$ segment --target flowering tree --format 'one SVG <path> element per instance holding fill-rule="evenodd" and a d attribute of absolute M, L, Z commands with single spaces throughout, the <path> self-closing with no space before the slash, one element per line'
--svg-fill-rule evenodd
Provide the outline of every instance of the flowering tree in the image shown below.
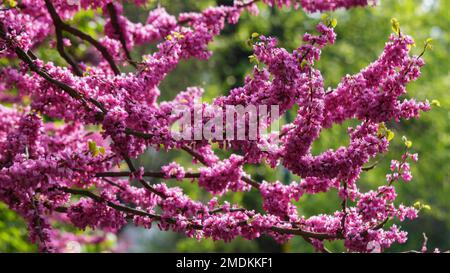
<path fill-rule="evenodd" d="M 420 112 L 431 109 L 428 101 L 402 100 L 407 84 L 417 79 L 424 64 L 422 56 L 432 43 L 428 39 L 420 56 L 409 56 L 414 40 L 402 32 L 397 21 L 392 19 L 393 31 L 380 57 L 358 74 L 345 76 L 336 88 L 325 90 L 321 73 L 313 65 L 319 61 L 322 47 L 335 44 L 336 19 L 325 16 L 317 26 L 317 34 L 304 34 L 302 45 L 291 52 L 277 46 L 276 39 L 255 33 L 248 39 L 255 53 L 249 59 L 255 64 L 252 74 L 248 75 L 243 86 L 229 91 L 229 95 L 216 98 L 212 103 L 197 103 L 204 91 L 197 87 L 188 88 L 170 101 L 159 102 L 159 85 L 180 61 L 192 58 L 207 59 L 213 54 L 206 48 L 227 24 L 236 24 L 243 12 L 258 13 L 257 2 L 277 7 L 290 6 L 310 12 L 321 12 L 372 4 L 369 0 L 262 0 L 236 1 L 228 6 L 211 7 L 199 13 L 182 13 L 176 18 L 160 7 L 151 11 L 145 23 L 133 23 L 124 16 L 121 1 L 22 0 L 5 2 L 0 11 L 0 56 L 9 60 L 10 66 L 0 68 L 1 101 L 12 103 L 12 107 L 0 106 L 0 199 L 27 221 L 31 241 L 39 244 L 41 251 L 63 251 L 67 240 L 77 240 L 82 243 L 93 242 L 98 238 L 81 237 L 58 230 L 57 223 L 69 224 L 83 230 L 88 227 L 108 232 L 116 232 L 128 222 L 150 229 L 154 222 L 160 229 L 180 232 L 190 237 L 229 241 L 239 236 L 251 240 L 266 234 L 282 244 L 294 236 L 300 236 L 319 251 L 327 252 L 325 241 L 343 240 L 347 251 L 369 252 L 383 251 L 395 243 L 405 243 L 408 234 L 395 225 L 385 228 L 386 224 L 395 218 L 401 221 L 416 218 L 419 210 L 427 206 L 418 203 L 413 206 L 394 205 L 396 195 L 394 184 L 401 180 L 408 182 L 412 179 L 409 162 L 418 160 L 418 155 L 410 152 L 411 142 L 404 137 L 405 152 L 398 161 L 393 159 L 385 186 L 366 192 L 360 192 L 357 182 L 361 173 L 374 167 L 370 160 L 388 150 L 393 134 L 384 124 L 418 117 Z M 228 106 L 277 106 L 280 115 L 297 106 L 298 111 L 294 122 L 284 125 L 278 134 L 263 134 L 258 131 L 256 139 L 250 139 L 248 131 L 243 138 L 177 138 L 171 129 L 182 117 L 172 110 L 180 108 L 206 116 L 211 109 L 225 110 Z M 220 204 L 215 196 L 206 203 L 190 199 L 180 188 L 148 183 L 147 177 L 193 181 L 205 190 L 218 197 L 229 191 L 259 191 L 263 203 L 264 213 L 229 203 Z M 175 149 L 188 153 L 198 166 L 197 170 L 187 169 L 175 162 L 156 170 L 147 171 L 131 162 L 149 147 L 168 150 Z M 342 201 L 341 209 L 330 215 L 322 214 L 307 218 L 298 214 L 294 201 L 304 195 L 325 192 L 336 189 Z M 358 120 L 360 125 L 348 129 L 349 145 L 313 156 L 311 146 L 323 130 L 350 119 Z M 79 10 L 100 8 L 105 18 L 105 35 L 99 40 L 67 23 Z M 265 163 L 274 169 L 280 165 L 300 177 L 300 181 L 286 185 L 278 181 L 257 181 L 244 171 L 244 165 Z M 96 48 L 98 60 L 89 65 L 75 59 L 67 50 L 71 45 L 63 33 L 69 33 Z M 40 59 L 32 52 L 51 36 L 55 36 L 55 48 L 68 65 L 64 68 Z M 130 56 L 134 46 L 158 43 L 157 51 L 136 61 Z M 221 159 L 214 153 L 213 144 L 232 152 L 231 157 Z M 268 115 L 258 121 L 267 127 L 276 121 L 276 116 Z M 130 171 L 121 171 L 117 168 L 124 161 Z M 121 73 L 125 66 L 133 67 L 134 73 Z M 147 1 L 133 0 L 133 5 L 142 6 Z M 200 128 L 212 120 L 210 116 L 201 122 Z M 251 120 L 251 114 L 244 114 L 245 121 Z M 134 179 L 141 185 L 129 184 Z"/>

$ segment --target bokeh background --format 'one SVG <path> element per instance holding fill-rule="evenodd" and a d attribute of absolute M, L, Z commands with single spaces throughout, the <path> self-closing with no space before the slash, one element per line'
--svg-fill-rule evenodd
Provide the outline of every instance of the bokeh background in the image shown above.
<path fill-rule="evenodd" d="M 421 212 L 418 220 L 400 223 L 409 233 L 409 241 L 403 245 L 396 245 L 388 251 L 395 252 L 420 248 L 423 241 L 422 233 L 427 233 L 429 249 L 439 248 L 445 250 L 450 249 L 450 198 L 449 163 L 450 128 L 449 124 L 450 82 L 449 66 L 450 58 L 450 0 L 380 0 L 378 6 L 369 8 L 359 8 L 347 11 L 340 10 L 330 14 L 338 19 L 336 44 L 325 48 L 321 60 L 317 65 L 323 73 L 327 87 L 335 87 L 343 76 L 356 73 L 373 61 L 380 55 L 391 31 L 390 18 L 398 18 L 403 32 L 414 37 L 418 46 L 412 51 L 419 54 L 425 40 L 430 37 L 434 39 L 434 48 L 425 55 L 426 64 L 421 79 L 409 85 L 407 96 L 421 99 L 438 99 L 441 105 L 426 113 L 418 120 L 404 121 L 399 124 L 387 124 L 397 135 L 391 143 L 391 151 L 379 158 L 380 164 L 369 172 L 363 174 L 359 183 L 361 189 L 369 190 L 385 183 L 385 176 L 391 159 L 400 157 L 404 146 L 400 136 L 406 135 L 413 143 L 412 151 L 419 153 L 420 161 L 412 166 L 414 178 L 410 183 L 397 184 L 398 197 L 397 202 L 411 205 L 417 201 L 431 205 L 431 210 Z M 161 85 L 161 100 L 171 99 L 179 92 L 189 86 L 202 86 L 205 90 L 204 100 L 208 101 L 242 84 L 244 77 L 253 69 L 247 58 L 253 53 L 246 43 L 252 32 L 278 37 L 282 47 L 292 50 L 298 47 L 304 32 L 312 32 L 321 18 L 320 14 L 305 14 L 302 10 L 261 8 L 260 15 L 256 17 L 245 14 L 237 26 L 227 26 L 223 34 L 210 45 L 215 54 L 207 62 L 194 60 L 183 62 Z M 172 232 L 162 232 L 155 228 L 148 230 L 137 228 L 130 224 L 125 227 L 116 238 L 112 237 L 100 246 L 85 246 L 80 250 L 87 252 L 110 250 L 136 252 L 311 252 L 312 248 L 298 237 L 285 244 L 280 246 L 267 236 L 254 241 L 238 239 L 228 244 L 206 240 L 200 242 Z M 25 223 L 15 214 L 0 202 L 0 252 L 36 252 L 36 246 L 28 243 Z M 326 193 L 302 197 L 298 203 L 299 213 L 308 216 L 321 213 L 331 213 L 340 208 L 340 203 L 335 190 Z M 183 153 L 149 151 L 136 160 L 148 170 L 157 170 L 163 165 L 174 160 L 186 166 L 190 165 L 190 159 Z M 351 121 L 324 131 L 314 146 L 314 153 L 348 144 L 346 128 L 355 123 Z M 229 0 L 163 0 L 159 3 L 173 15 L 185 11 L 198 11 L 211 5 L 230 4 Z M 102 35 L 104 22 L 101 18 L 101 11 L 86 11 L 78 14 L 71 23 L 97 37 Z M 264 165 L 245 169 L 259 180 L 279 180 L 286 183 L 300 179 L 292 176 L 282 168 L 273 171 Z M 261 199 L 255 191 L 248 193 L 231 193 L 221 198 L 246 207 L 261 210 Z M 168 182 L 172 186 L 181 186 L 192 198 L 203 200 L 211 198 L 210 194 L 187 182 Z M 126 5 L 125 12 L 134 22 L 144 22 L 149 10 L 159 4 L 152 1 L 145 10 Z M 91 49 L 72 37 L 68 36 L 72 41 L 71 53 L 81 60 L 88 60 Z M 65 65 L 56 52 L 44 46 L 36 52 L 40 58 Z M 135 59 L 155 50 L 154 44 L 136 49 L 133 53 Z M 334 251 L 344 251 L 342 243 L 333 243 L 327 246 Z M 295 110 L 285 116 L 286 121 L 291 121 L 295 116 Z M 219 155 L 226 153 L 218 150 Z"/>

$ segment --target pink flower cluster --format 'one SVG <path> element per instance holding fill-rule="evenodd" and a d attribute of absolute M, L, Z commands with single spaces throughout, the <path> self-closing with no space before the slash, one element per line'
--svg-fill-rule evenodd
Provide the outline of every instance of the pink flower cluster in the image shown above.
<path fill-rule="evenodd" d="M 174 177 L 178 180 L 182 180 L 185 176 L 185 171 L 183 167 L 177 163 L 175 162 L 173 162 L 161 168 L 165 176 L 165 178 L 169 178 Z"/>
<path fill-rule="evenodd" d="M 401 178 L 406 182 L 408 182 L 412 180 L 412 176 L 411 172 L 410 165 L 406 160 L 410 159 L 415 162 L 418 161 L 418 154 L 414 154 L 406 153 L 402 156 L 402 159 L 400 163 L 398 160 L 392 160 L 391 162 L 390 169 L 393 173 L 386 176 L 387 180 L 391 183 L 394 181 L 399 180 L 399 178 Z"/>
<path fill-rule="evenodd" d="M 204 188 L 208 191 L 214 194 L 223 194 L 229 190 L 236 191 L 243 191 L 250 190 L 250 186 L 241 180 L 243 173 L 242 165 L 244 161 L 244 157 L 233 155 L 231 155 L 229 159 L 215 163 L 209 167 L 204 167 L 200 169 L 200 176 L 198 182 L 199 186 Z"/>
<path fill-rule="evenodd" d="M 149 14 L 145 24 L 139 23 L 134 23 L 130 21 L 123 15 L 123 11 L 121 6 L 117 2 L 115 6 L 119 14 L 118 22 L 120 26 L 120 31 L 125 35 L 124 37 L 128 48 L 131 49 L 136 45 L 146 44 L 149 43 L 164 39 L 171 31 L 176 29 L 177 25 L 177 21 L 175 17 L 168 14 L 164 8 L 159 8 L 152 10 Z M 110 18 L 105 25 L 105 32 L 111 40 L 104 40 L 105 43 L 117 41 L 119 38 L 116 30 Z"/>
<path fill-rule="evenodd" d="M 360 192 L 357 183 L 365 165 L 374 157 L 389 150 L 389 139 L 383 122 L 398 122 L 402 119 L 418 118 L 420 112 L 430 110 L 430 103 L 399 99 L 406 93 L 407 84 L 417 79 L 424 63 L 421 56 L 409 56 L 413 39 L 403 34 L 391 36 L 379 58 L 356 75 L 346 76 L 336 88 L 326 92 L 322 75 L 313 65 L 318 62 L 323 48 L 336 42 L 333 23 L 325 22 L 317 24 L 318 35 L 307 33 L 303 36 L 303 45 L 291 52 L 278 46 L 276 38 L 263 36 L 254 37 L 252 60 L 256 62 L 253 73 L 247 76 L 243 86 L 230 90 L 229 95 L 216 98 L 211 105 L 203 102 L 201 112 L 211 106 L 244 105 L 278 105 L 281 114 L 297 106 L 298 111 L 294 121 L 283 126 L 278 143 L 273 137 L 260 134 L 257 140 L 214 141 L 221 147 L 230 151 L 232 156 L 222 159 L 214 153 L 213 143 L 204 140 L 178 141 L 171 136 L 170 128 L 180 117 L 171 111 L 182 105 L 195 112 L 194 103 L 204 93 L 200 87 L 189 87 L 172 100 L 159 102 L 159 85 L 182 60 L 193 58 L 206 59 L 212 55 L 207 46 L 223 29 L 227 23 L 235 24 L 244 10 L 256 12 L 258 0 L 237 1 L 231 6 L 210 7 L 201 12 L 182 13 L 177 18 L 161 8 L 153 9 L 144 23 L 133 23 L 126 18 L 120 2 L 83 0 L 77 5 L 69 5 L 68 1 L 26 0 L 16 7 L 0 8 L 0 56 L 20 60 L 0 70 L 0 102 L 15 102 L 13 107 L 0 106 L 0 199 L 27 221 L 31 240 L 39 244 L 41 251 L 65 251 L 68 241 L 89 243 L 102 240 L 74 239 L 74 235 L 62 234 L 51 223 L 62 222 L 84 230 L 88 227 L 103 232 L 117 232 L 130 221 L 139 226 L 151 228 L 154 222 L 161 230 L 173 230 L 198 239 L 207 238 L 229 242 L 238 236 L 251 240 L 266 234 L 282 243 L 297 235 L 302 236 L 319 251 L 325 251 L 324 241 L 343 240 L 348 251 L 372 252 L 385 250 L 394 243 L 405 243 L 407 233 L 394 225 L 384 228 L 390 220 L 416 219 L 418 211 L 414 208 L 402 205 L 394 206 L 396 195 L 393 183 L 401 178 L 408 183 L 412 178 L 408 159 L 417 160 L 417 155 L 407 152 L 400 161 L 392 161 L 391 172 L 387 177 L 387 185 L 366 193 Z M 105 35 L 98 41 L 74 27 L 65 29 L 96 48 L 96 62 L 73 64 L 64 52 L 58 51 L 71 67 L 63 67 L 38 59 L 31 50 L 45 45 L 47 36 L 58 35 L 52 16 L 52 6 L 62 23 L 70 19 L 81 9 L 102 8 L 106 20 Z M 230 191 L 260 191 L 264 211 L 257 211 L 226 202 L 219 204 L 215 196 L 206 204 L 192 199 L 178 187 L 168 187 L 165 183 L 149 184 L 145 177 L 182 180 L 188 177 L 213 195 L 223 195 Z M 175 161 L 162 167 L 160 172 L 145 172 L 142 167 L 135 167 L 132 160 L 150 147 L 157 149 L 177 149 L 189 152 L 198 171 L 187 171 Z M 330 215 L 324 214 L 307 217 L 299 215 L 297 206 L 302 195 L 326 192 L 336 188 L 345 205 L 348 199 L 354 201 L 354 207 L 346 206 Z M 322 130 L 350 119 L 361 121 L 356 127 L 348 129 L 349 144 L 314 156 L 310 149 Z M 370 1 L 356 0 L 292 1 L 284 0 L 261 0 L 271 6 L 301 6 L 308 12 L 324 11 L 368 5 Z M 256 181 L 244 171 L 246 164 L 265 164 L 273 168 L 284 168 L 301 177 L 300 181 L 287 184 Z M 145 45 L 151 42 L 157 42 L 157 50 L 139 60 L 130 60 L 128 54 L 137 45 Z M 120 69 L 129 63 L 136 67 L 135 72 L 121 73 Z M 130 172 L 119 171 L 116 166 L 125 161 Z M 141 186 L 131 185 L 129 180 L 137 180 Z M 267 117 L 267 126 L 274 122 L 273 117 Z M 143 0 L 134 0 L 135 5 L 145 4 Z M 63 41 L 65 48 L 71 44 Z"/>
<path fill-rule="evenodd" d="M 264 201 L 263 206 L 264 210 L 271 214 L 272 214 L 286 220 L 295 222 L 298 218 L 297 211 L 297 207 L 291 202 L 294 198 L 297 202 L 303 193 L 298 185 L 294 182 L 289 185 L 284 185 L 278 181 L 276 183 L 270 184 L 266 182 L 262 183 L 260 187 L 261 195 Z"/>

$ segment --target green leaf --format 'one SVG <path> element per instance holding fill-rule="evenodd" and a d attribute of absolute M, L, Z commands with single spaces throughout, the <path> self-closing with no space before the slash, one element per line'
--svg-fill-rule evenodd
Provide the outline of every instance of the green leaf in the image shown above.
<path fill-rule="evenodd" d="M 424 209 L 429 211 L 431 210 L 431 206 L 427 204 L 424 204 L 419 201 L 416 201 L 413 206 L 414 206 L 415 209 L 420 210 Z"/>
<path fill-rule="evenodd" d="M 382 123 L 379 124 L 379 125 L 377 134 L 379 138 L 386 137 L 388 141 L 390 141 L 395 137 L 395 133 L 387 128 L 384 122 Z"/>
<path fill-rule="evenodd" d="M 258 36 L 259 38 L 260 34 L 256 32 L 253 32 L 250 37 L 246 42 L 249 47 L 253 47 L 253 46 L 258 40 Z"/>
<path fill-rule="evenodd" d="M 9 3 L 10 6 L 12 7 L 16 7 L 17 6 L 17 2 L 13 0 L 10 0 Z"/>
<path fill-rule="evenodd" d="M 440 101 L 436 100 L 432 100 L 431 104 L 434 106 L 441 107 Z"/>
<path fill-rule="evenodd" d="M 395 18 L 392 18 L 391 21 L 392 29 L 394 32 L 399 34 L 400 32 L 400 25 L 399 21 Z"/>
<path fill-rule="evenodd" d="M 250 63 L 254 64 L 258 64 L 259 62 L 256 56 L 255 55 L 251 55 L 247 58 L 249 58 Z"/>
<path fill-rule="evenodd" d="M 407 148 L 410 148 L 412 145 L 412 141 L 407 141 L 405 144 Z"/>
<path fill-rule="evenodd" d="M 432 45 L 433 41 L 433 40 L 432 38 L 428 38 L 425 43 L 425 48 L 431 50 L 433 49 L 433 43 Z"/>
<path fill-rule="evenodd" d="M 379 124 L 379 125 L 377 134 L 379 138 L 381 138 L 385 136 L 385 133 L 387 129 L 387 127 L 386 127 L 384 122 L 382 123 Z"/>
<path fill-rule="evenodd" d="M 393 131 L 389 130 L 387 130 L 387 140 L 390 142 L 393 138 L 394 140 L 395 134 Z"/>
<path fill-rule="evenodd" d="M 330 26 L 334 28 L 336 27 L 338 22 L 336 18 L 333 18 L 331 17 L 327 14 L 323 14 L 322 16 L 322 20 L 323 22 L 326 26 Z"/>
<path fill-rule="evenodd" d="M 93 156 L 97 156 L 99 152 L 99 150 L 98 150 L 96 142 L 89 140 L 88 143 L 88 147 L 90 152 Z"/>
<path fill-rule="evenodd" d="M 6 2 L 7 6 L 11 8 L 15 8 L 17 6 L 17 2 L 14 0 L 7 0 Z"/>
<path fill-rule="evenodd" d="M 406 147 L 409 148 L 412 146 L 412 141 L 408 140 L 406 136 L 403 136 L 402 139 Z"/>
<path fill-rule="evenodd" d="M 337 19 L 335 18 L 334 17 L 331 21 L 331 25 L 333 28 L 337 28 L 336 27 L 338 23 Z"/>
<path fill-rule="evenodd" d="M 305 68 L 308 63 L 308 61 L 307 60 L 303 60 L 301 64 L 301 67 L 302 69 Z"/>
<path fill-rule="evenodd" d="M 419 210 L 420 209 L 422 205 L 420 201 L 417 201 L 413 204 L 414 208 L 415 208 Z"/>
<path fill-rule="evenodd" d="M 253 32 L 251 36 L 251 38 L 255 39 L 259 37 L 259 33 L 255 32 Z"/>
<path fill-rule="evenodd" d="M 178 32 L 173 32 L 173 34 L 176 38 L 177 40 L 184 39 L 185 36 L 182 34 Z"/>

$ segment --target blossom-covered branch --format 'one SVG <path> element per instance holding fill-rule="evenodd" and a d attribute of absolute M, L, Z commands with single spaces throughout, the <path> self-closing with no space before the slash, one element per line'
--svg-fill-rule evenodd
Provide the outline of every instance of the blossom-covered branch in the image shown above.
<path fill-rule="evenodd" d="M 133 23 L 126 18 L 121 1 L 80 1 L 80 5 L 69 5 L 65 1 L 23 0 L 19 6 L 0 9 L 0 57 L 20 60 L 0 69 L 0 92 L 17 89 L 14 107 L 0 106 L 0 200 L 27 220 L 31 240 L 39 244 L 41 251 L 60 251 L 66 237 L 51 224 L 56 221 L 83 229 L 89 228 L 116 233 L 129 221 L 148 229 L 155 222 L 160 229 L 180 232 L 190 237 L 229 241 L 239 236 L 251 240 L 266 234 L 281 243 L 299 235 L 319 251 L 327 252 L 326 241 L 343 240 L 348 251 L 372 252 L 385 250 L 395 243 L 406 242 L 406 232 L 395 225 L 386 227 L 390 220 L 414 219 L 424 206 L 393 205 L 396 198 L 394 182 L 401 180 L 408 182 L 412 179 L 409 162 L 417 160 L 417 155 L 410 152 L 410 142 L 405 141 L 406 150 L 400 161 L 393 161 L 384 187 L 361 193 L 357 183 L 361 173 L 376 167 L 369 161 L 388 150 L 392 134 L 385 124 L 418 117 L 420 112 L 430 110 L 430 103 L 399 99 L 406 93 L 406 85 L 419 77 L 424 55 L 410 56 L 413 39 L 402 33 L 397 25 L 379 58 L 356 75 L 346 76 L 336 88 L 326 93 L 322 74 L 314 65 L 320 61 L 321 49 L 336 42 L 336 19 L 325 17 L 316 27 L 317 34 L 305 33 L 302 45 L 292 51 L 279 47 L 276 38 L 254 33 L 249 40 L 254 51 L 249 60 L 256 64 L 242 86 L 230 90 L 228 95 L 215 98 L 212 103 L 197 103 L 204 91 L 198 87 L 188 87 L 172 100 L 159 102 L 159 85 L 181 61 L 192 58 L 207 59 L 212 55 L 207 46 L 229 24 L 236 24 L 244 11 L 257 15 L 258 5 L 302 7 L 306 12 L 327 11 L 368 5 L 370 1 L 358 0 L 296 1 L 284 0 L 238 1 L 228 6 L 211 7 L 199 12 L 182 13 L 175 17 L 161 7 L 152 10 L 144 23 Z M 295 121 L 283 126 L 278 135 L 257 133 L 254 140 L 246 129 L 242 138 L 223 139 L 221 131 L 213 138 L 196 138 L 178 139 L 171 129 L 183 117 L 172 110 L 182 107 L 189 113 L 206 116 L 196 126 L 204 128 L 217 119 L 213 132 L 219 127 L 228 127 L 222 115 L 229 106 L 255 107 L 257 116 L 262 113 L 261 106 L 277 106 L 281 115 L 298 106 Z M 160 171 L 146 171 L 132 162 L 148 148 L 182 150 L 191 155 L 195 170 L 188 169 L 175 162 L 163 166 Z M 342 201 L 337 212 L 306 217 L 298 214 L 297 203 L 303 195 L 330 191 L 336 189 Z M 349 145 L 313 156 L 311 147 L 325 129 L 350 119 L 358 120 L 361 124 L 348 129 Z M 97 39 L 67 23 L 80 9 L 103 9 L 106 21 L 104 35 Z M 267 164 L 273 169 L 281 166 L 302 178 L 289 184 L 279 182 L 257 181 L 244 171 L 245 165 Z M 88 64 L 77 61 L 66 53 L 64 31 L 92 44 L 100 54 L 99 61 Z M 263 211 L 219 201 L 217 197 L 229 192 L 245 192 L 253 189 L 261 195 Z M 56 49 L 71 68 L 62 67 L 38 58 L 32 51 L 55 34 Z M 189 179 L 214 196 L 207 202 L 194 201 L 178 187 L 168 187 L 163 180 L 175 179 L 179 182 Z M 135 45 L 145 45 L 156 42 L 158 50 L 135 61 L 131 58 Z M 220 159 L 211 147 L 215 144 L 230 151 L 230 157 Z M 269 127 L 277 118 L 271 113 L 260 122 Z M 121 67 L 129 63 L 136 67 L 133 73 L 120 73 Z M 254 115 L 237 113 L 250 122 Z M 233 137 L 241 127 L 233 123 Z M 123 163 L 130 170 L 126 171 L 116 168 Z M 159 180 L 149 184 L 147 177 Z M 189 131 L 188 137 L 196 135 L 194 131 Z M 143 1 L 130 1 L 139 6 Z M 24 103 L 29 96 L 31 104 Z"/>

